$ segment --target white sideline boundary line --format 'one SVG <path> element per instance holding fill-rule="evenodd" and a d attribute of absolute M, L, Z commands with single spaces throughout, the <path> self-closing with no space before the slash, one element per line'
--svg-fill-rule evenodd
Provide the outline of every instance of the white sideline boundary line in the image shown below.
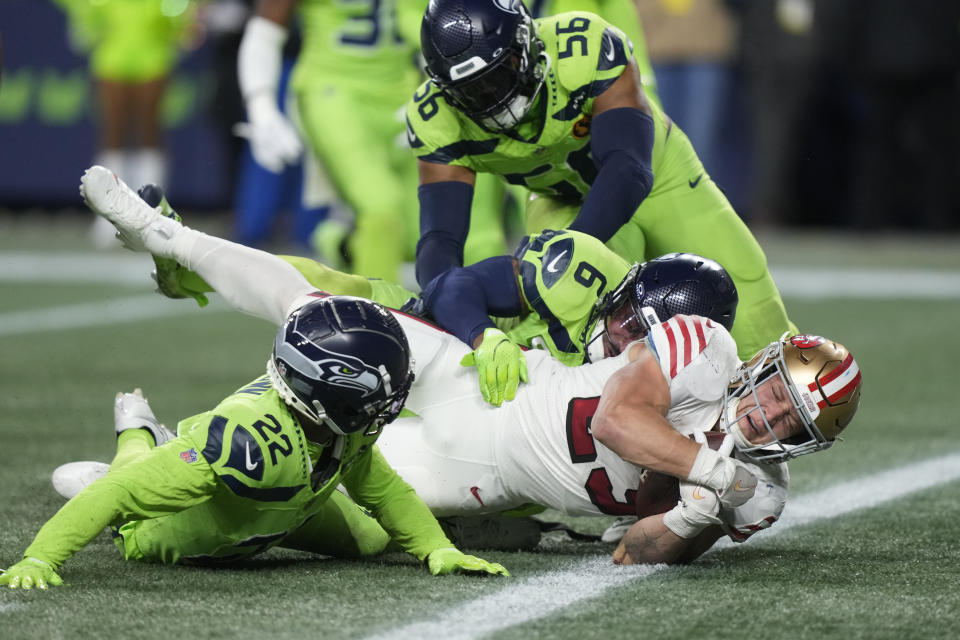
<path fill-rule="evenodd" d="M 378 634 L 367 636 L 371 640 L 395 640 L 411 638 L 439 638 L 462 640 L 478 638 L 541 618 L 582 601 L 600 596 L 607 589 L 629 583 L 668 569 L 667 565 L 613 566 L 609 555 L 589 557 L 564 569 L 517 581 L 499 591 L 459 605 L 442 615 L 415 622 Z M 960 453 L 956 453 L 845 482 L 825 490 L 799 496 L 788 501 L 783 518 L 770 529 L 760 534 L 761 541 L 794 528 L 874 507 L 917 491 L 937 486 L 960 478 Z M 709 552 L 734 546 L 727 538 Z"/>
<path fill-rule="evenodd" d="M 960 297 L 960 271 L 948 270 L 901 268 L 814 268 L 771 265 L 770 269 L 778 288 L 783 296 L 801 299 L 831 299 L 844 298 L 867 299 L 900 299 L 904 298 L 953 299 Z M 0 282 L 35 283 L 64 282 L 135 285 L 149 283 L 148 275 L 153 266 L 147 254 L 37 251 L 2 251 L 0 255 Z"/>
<path fill-rule="evenodd" d="M 4 313 L 0 313 L 0 337 L 110 325 L 184 315 L 199 312 L 199 307 L 191 300 L 171 301 L 158 294 L 131 296 L 95 302 L 66 305 L 44 309 L 31 309 Z M 217 305 L 212 302 L 210 311 L 227 311 L 227 307 L 218 301 Z"/>

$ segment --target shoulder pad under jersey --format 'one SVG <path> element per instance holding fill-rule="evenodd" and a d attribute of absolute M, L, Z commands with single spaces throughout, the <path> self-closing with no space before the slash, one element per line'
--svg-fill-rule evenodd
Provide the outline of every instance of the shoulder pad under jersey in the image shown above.
<path fill-rule="evenodd" d="M 520 265 L 520 281 L 521 291 L 528 306 L 545 319 L 553 317 L 566 324 L 570 321 L 578 322 L 587 318 L 599 297 L 618 285 L 630 268 L 625 260 L 610 250 L 597 239 L 586 234 L 570 230 L 557 231 L 547 230 L 538 235 L 524 237 L 515 255 Z"/>
<path fill-rule="evenodd" d="M 630 61 L 632 54 L 629 41 L 622 31 L 596 14 L 580 11 L 573 11 L 538 20 L 538 32 L 545 44 L 547 54 L 551 57 L 558 82 L 575 97 L 580 94 L 584 100 L 590 100 L 606 90 L 621 74 Z"/>
<path fill-rule="evenodd" d="M 298 427 L 285 410 L 258 412 L 242 405 L 247 403 L 258 404 L 264 401 L 243 397 L 246 389 L 260 390 L 249 384 L 213 410 L 199 417 L 191 433 L 203 457 L 222 481 L 238 496 L 263 501 L 285 501 L 291 498 L 308 484 L 309 473 L 306 446 Z"/>
<path fill-rule="evenodd" d="M 471 156 L 492 152 L 498 145 L 501 138 L 485 131 L 448 103 L 439 89 L 429 80 L 421 84 L 406 107 L 406 124 L 408 144 L 416 157 L 421 160 L 441 164 L 464 164 L 460 161 Z"/>
<path fill-rule="evenodd" d="M 726 388 L 740 364 L 736 354 L 736 343 L 725 328 L 707 318 L 699 316 L 677 315 L 668 320 L 652 327 L 645 341 L 657 356 L 662 372 L 672 389 L 677 384 L 683 384 L 692 395 L 707 402 L 722 398 Z"/>

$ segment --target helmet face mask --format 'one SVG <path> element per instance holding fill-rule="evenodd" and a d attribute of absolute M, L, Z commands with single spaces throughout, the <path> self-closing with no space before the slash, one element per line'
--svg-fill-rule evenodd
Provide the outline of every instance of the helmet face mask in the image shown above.
<path fill-rule="evenodd" d="M 405 335 L 396 320 L 380 306 L 366 300 L 341 296 L 331 296 L 311 303 L 294 312 L 277 333 L 272 356 L 266 368 L 271 382 L 286 403 L 311 422 L 325 426 L 338 435 L 359 432 L 374 434 L 397 417 L 402 409 L 413 380 L 413 365 Z"/>
<path fill-rule="evenodd" d="M 421 29 L 421 46 L 426 62 L 426 70 L 433 82 L 452 104 L 485 129 L 494 132 L 508 131 L 520 124 L 535 102 L 544 82 L 546 58 L 542 55 L 543 45 L 537 36 L 532 18 L 524 5 L 518 0 L 432 0 L 426 11 Z"/>
<path fill-rule="evenodd" d="M 728 390 L 722 417 L 723 428 L 734 436 L 738 451 L 756 463 L 782 462 L 795 457 L 828 448 L 851 420 L 859 404 L 861 377 L 857 364 L 843 346 L 817 336 L 799 335 L 772 343 L 743 366 Z M 763 407 L 763 397 L 770 398 L 771 394 L 761 388 L 781 384 L 785 390 L 794 415 L 802 426 L 789 435 L 778 436 L 775 424 L 771 426 Z M 751 424 L 766 432 L 762 437 L 748 437 L 743 430 L 753 431 Z M 740 413 L 741 404 L 745 401 L 749 409 Z"/>

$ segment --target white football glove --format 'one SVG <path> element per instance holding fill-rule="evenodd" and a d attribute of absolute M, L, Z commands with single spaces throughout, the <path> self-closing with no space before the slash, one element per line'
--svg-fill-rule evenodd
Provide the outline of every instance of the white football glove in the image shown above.
<path fill-rule="evenodd" d="M 266 169 L 274 173 L 281 173 L 287 165 L 295 165 L 303 153 L 303 145 L 294 127 L 273 102 L 273 97 L 263 94 L 251 97 L 247 104 L 249 123 L 238 123 L 233 127 L 234 134 L 247 139 L 256 162 Z"/>
<path fill-rule="evenodd" d="M 720 508 L 734 508 L 743 504 L 753 496 L 758 482 L 753 473 L 742 463 L 729 456 L 734 446 L 733 436 L 727 435 L 719 449 L 715 451 L 706 444 L 702 444 L 688 477 L 689 482 L 715 490 L 720 504 Z"/>
<path fill-rule="evenodd" d="M 680 500 L 674 508 L 664 514 L 663 524 L 681 538 L 688 539 L 694 538 L 708 526 L 721 523 L 719 516 L 720 502 L 716 492 L 706 487 L 686 481 L 680 481 Z"/>

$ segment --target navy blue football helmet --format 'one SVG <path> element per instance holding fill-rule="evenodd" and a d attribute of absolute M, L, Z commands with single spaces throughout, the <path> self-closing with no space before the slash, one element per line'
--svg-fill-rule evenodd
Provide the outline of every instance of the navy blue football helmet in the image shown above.
<path fill-rule="evenodd" d="M 593 311 L 593 317 L 587 328 L 596 327 L 587 347 L 588 359 L 592 361 L 618 354 L 629 343 L 645 337 L 651 325 L 667 320 L 676 314 L 697 315 L 709 318 L 730 330 L 734 322 L 738 300 L 736 286 L 727 271 L 716 261 L 692 253 L 671 253 L 634 266 L 618 286 L 599 300 Z"/>
<path fill-rule="evenodd" d="M 485 129 L 495 132 L 507 131 L 517 126 L 529 111 L 544 83 L 546 58 L 543 54 L 544 45 L 537 36 L 532 16 L 521 0 L 430 0 L 421 25 L 421 48 L 426 64 L 426 72 L 448 101 Z"/>
<path fill-rule="evenodd" d="M 346 296 L 330 296 L 309 303 L 291 314 L 276 335 L 272 357 L 268 363 L 268 374 L 273 385 L 287 404 L 312 421 L 342 435 L 362 431 L 372 435 L 397 417 L 402 409 L 414 378 L 413 363 L 407 338 L 396 318 L 377 303 L 365 299 Z"/>

